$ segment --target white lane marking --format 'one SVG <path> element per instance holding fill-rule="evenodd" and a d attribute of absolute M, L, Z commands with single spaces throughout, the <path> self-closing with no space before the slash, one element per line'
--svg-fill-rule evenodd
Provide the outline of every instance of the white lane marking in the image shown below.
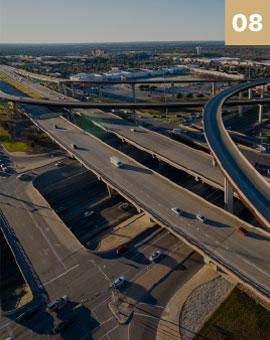
<path fill-rule="evenodd" d="M 165 308 L 164 306 L 150 304 L 148 303 L 139 302 L 137 305 L 144 305 L 156 308 L 166 309 Z"/>
<path fill-rule="evenodd" d="M 129 323 L 128 326 L 128 340 L 130 339 L 130 329 L 131 323 Z"/>
<path fill-rule="evenodd" d="M 111 299 L 111 294 L 110 296 L 105 299 L 105 300 L 101 302 L 93 308 L 90 310 L 93 312 L 97 309 L 102 305 L 104 305 L 104 303 L 105 303 L 109 300 Z"/>
<path fill-rule="evenodd" d="M 44 282 L 44 286 L 45 286 L 51 283 L 64 276 L 67 275 L 67 274 L 80 266 L 79 264 L 76 265 L 68 269 L 64 272 L 48 281 L 45 284 Z"/>
<path fill-rule="evenodd" d="M 160 319 L 162 318 L 158 317 L 152 315 L 148 315 L 143 313 L 139 313 L 135 312 L 134 315 L 139 316 L 146 317 L 157 320 L 162 320 Z"/>
<path fill-rule="evenodd" d="M 46 241 L 49 247 L 55 256 L 61 264 L 66 271 L 67 269 L 67 268 L 62 260 L 55 249 L 54 248 L 51 242 L 48 238 L 44 231 L 43 230 L 39 225 L 32 215 L 32 213 L 29 213 L 28 215 L 35 225 L 36 227 L 40 232 Z M 27 210 L 27 208 L 26 208 L 24 203 L 21 204 L 25 207 L 26 212 Z"/>
<path fill-rule="evenodd" d="M 110 330 L 100 338 L 100 340 L 108 336 L 109 336 L 109 334 L 118 328 L 119 328 L 119 325 L 118 324 Z"/>
<path fill-rule="evenodd" d="M 0 327 L 0 330 L 5 328 L 10 325 L 11 322 L 7 322 L 7 323 Z"/>
<path fill-rule="evenodd" d="M 108 322 L 115 319 L 114 318 L 113 316 L 108 319 L 99 324 L 99 326 L 94 329 L 95 331 L 96 330 L 101 327 Z M 91 331 L 93 332 L 93 330 Z"/>

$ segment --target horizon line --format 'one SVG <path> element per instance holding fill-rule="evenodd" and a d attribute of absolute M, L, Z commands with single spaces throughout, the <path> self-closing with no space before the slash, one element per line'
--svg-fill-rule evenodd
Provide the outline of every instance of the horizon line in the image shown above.
<path fill-rule="evenodd" d="M 224 40 L 208 39 L 210 40 L 141 40 L 135 41 L 137 40 L 131 41 L 112 41 L 86 42 L 0 42 L 0 45 L 5 45 L 3 44 L 10 45 L 57 45 L 55 44 L 62 45 L 68 45 L 83 44 L 87 45 L 88 44 L 125 44 L 131 43 L 129 44 L 144 43 L 178 43 L 182 42 L 184 43 L 191 42 L 189 43 L 196 42 L 200 42 L 204 43 L 211 42 L 219 42 L 224 43 Z"/>

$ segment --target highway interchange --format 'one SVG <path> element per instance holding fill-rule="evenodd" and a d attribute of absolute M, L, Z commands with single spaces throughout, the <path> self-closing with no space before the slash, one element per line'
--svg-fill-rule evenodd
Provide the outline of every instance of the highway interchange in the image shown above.
<path fill-rule="evenodd" d="M 62 117 L 56 117 L 45 119 L 41 119 L 31 116 L 32 121 L 49 135 L 58 144 L 75 157 L 78 161 L 140 209 L 145 211 L 159 224 L 167 228 L 200 253 L 205 255 L 227 272 L 262 296 L 269 298 L 270 294 L 269 279 L 270 275 L 269 258 L 269 239 L 265 233 L 253 228 L 233 215 L 209 203 L 200 197 L 177 185 L 104 143 L 95 137 L 86 133 Z M 70 274 L 74 280 L 73 271 L 79 271 L 78 286 L 82 285 L 95 274 L 101 273 L 97 266 L 95 271 L 86 270 L 91 255 L 87 254 L 81 246 L 70 234 L 62 222 L 61 230 L 66 229 L 64 233 L 57 232 L 58 228 L 51 228 L 48 232 L 52 241 L 53 247 L 44 244 L 44 248 L 50 253 L 49 258 L 40 252 L 40 258 L 35 259 L 35 254 L 37 250 L 24 232 L 26 225 L 34 225 L 33 234 L 38 238 L 37 247 L 39 242 L 47 242 L 46 237 L 42 240 L 40 226 L 46 230 L 47 226 L 42 221 L 43 216 L 39 211 L 44 203 L 36 210 L 29 207 L 16 180 L 11 179 L 3 190 L 4 195 L 7 200 L 4 213 L 10 224 L 16 225 L 16 235 L 20 239 L 33 265 L 51 298 L 61 295 L 62 283 L 58 284 L 58 278 L 67 285 Z M 204 172 L 206 180 L 210 172 L 216 183 L 221 187 L 222 183 L 221 173 L 211 164 L 212 157 L 205 157 L 205 170 L 201 167 L 194 170 Z M 26 223 L 18 224 L 16 219 L 22 219 L 14 213 L 14 200 L 24 206 L 22 210 L 25 215 L 23 219 Z M 120 169 L 113 167 L 110 161 L 110 156 L 116 156 L 124 163 L 124 167 Z M 71 291 L 77 304 L 82 298 L 78 293 L 76 287 L 72 285 Z M 200 223 L 195 217 L 197 213 L 203 213 L 207 219 L 207 224 Z M 240 226 L 246 228 L 249 232 L 247 237 L 240 236 L 236 229 Z M 171 211 L 171 207 L 178 207 L 185 212 L 181 217 L 176 215 Z M 137 134 L 132 132 L 129 127 L 125 133 L 133 136 Z M 33 200 L 35 204 L 41 199 L 35 196 Z M 41 86 L 34 84 L 34 88 L 44 90 Z M 71 144 L 75 144 L 79 147 L 75 151 Z M 10 197 L 9 192 L 14 192 L 15 197 Z M 178 165 L 184 168 L 188 168 L 187 164 Z M 143 139 L 143 133 L 138 132 L 139 137 Z M 65 249 L 68 243 L 70 249 Z M 52 284 L 52 290 L 48 289 Z M 87 331 L 83 328 L 82 332 Z"/>

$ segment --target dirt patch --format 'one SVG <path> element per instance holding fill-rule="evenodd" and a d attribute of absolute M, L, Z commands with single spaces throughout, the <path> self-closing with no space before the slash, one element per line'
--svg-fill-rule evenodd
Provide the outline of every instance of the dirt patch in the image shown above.
<path fill-rule="evenodd" d="M 110 234 L 107 234 L 99 240 L 96 250 L 101 251 L 108 251 L 114 249 L 123 244 L 129 242 L 136 237 L 141 234 L 146 230 L 151 228 L 156 224 L 150 221 L 149 217 L 144 214 L 139 214 L 132 217 L 122 223 L 113 229 Z"/>

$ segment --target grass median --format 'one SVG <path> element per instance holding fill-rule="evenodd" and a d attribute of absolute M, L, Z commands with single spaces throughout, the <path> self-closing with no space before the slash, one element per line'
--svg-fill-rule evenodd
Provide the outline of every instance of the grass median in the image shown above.
<path fill-rule="evenodd" d="M 0 126 L 0 141 L 4 148 L 9 152 L 30 152 L 31 150 L 30 146 L 23 142 L 18 140 L 15 139 L 17 138 L 12 138 L 8 131 Z"/>
<path fill-rule="evenodd" d="M 222 340 L 226 339 L 245 340 L 270 340 L 270 312 L 257 303 L 246 294 L 237 288 L 235 288 L 229 296 L 206 323 L 200 331 L 194 338 L 194 340 L 209 339 Z"/>
<path fill-rule="evenodd" d="M 17 81 L 12 78 L 1 72 L 0 73 L 0 79 L 27 95 L 32 98 L 37 99 L 44 99 L 44 97 L 35 92 L 25 85 Z"/>

